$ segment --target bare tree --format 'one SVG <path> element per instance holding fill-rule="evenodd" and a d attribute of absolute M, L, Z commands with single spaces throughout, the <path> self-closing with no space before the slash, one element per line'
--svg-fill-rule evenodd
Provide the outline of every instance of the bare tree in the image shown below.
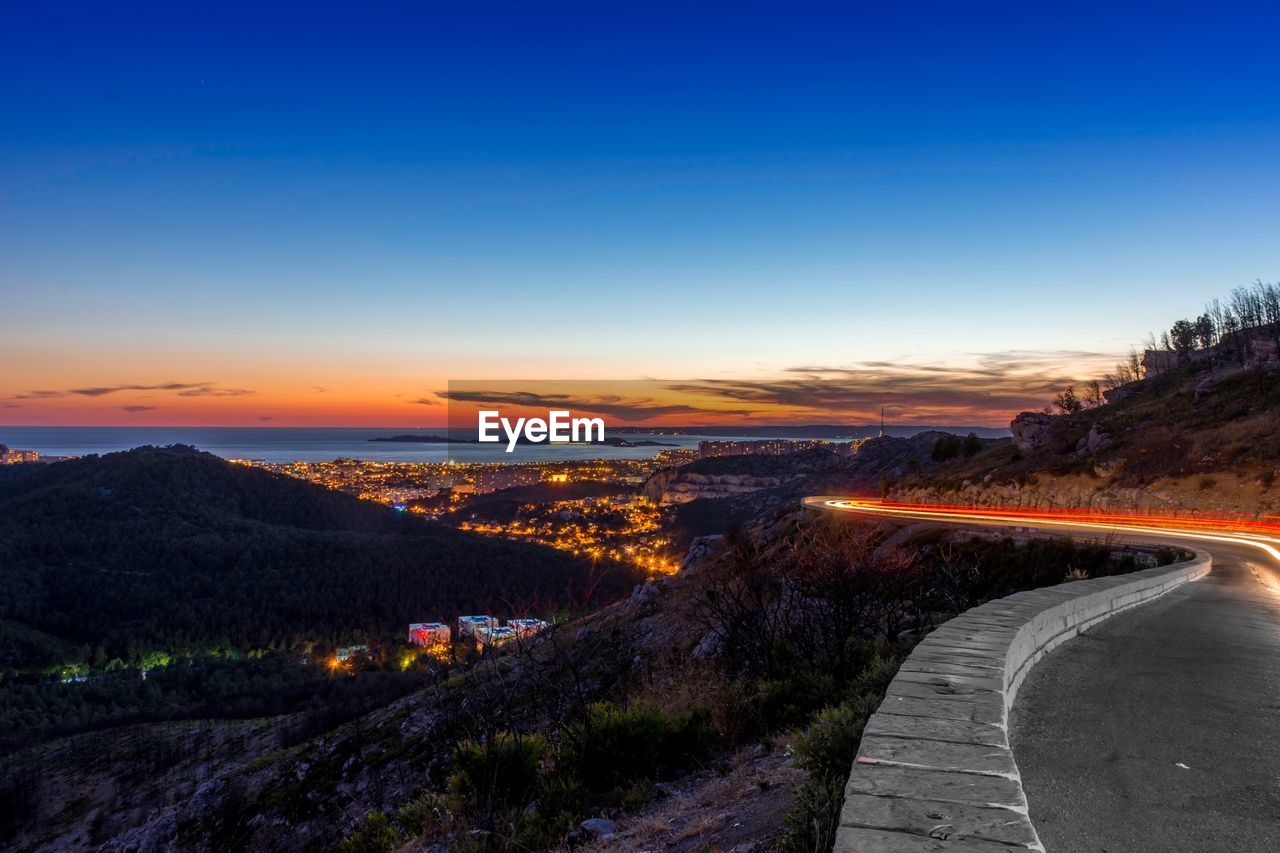
<path fill-rule="evenodd" d="M 1083 409 L 1083 404 L 1077 396 L 1073 386 L 1069 387 L 1055 396 L 1053 404 L 1061 414 L 1072 414 L 1077 413 Z"/>
<path fill-rule="evenodd" d="M 1276 352 L 1280 354 L 1280 289 L 1275 284 L 1263 282 L 1259 280 L 1254 285 L 1255 295 L 1258 302 L 1262 321 L 1270 334 L 1271 340 Z"/>
<path fill-rule="evenodd" d="M 1252 341 L 1255 331 L 1261 324 L 1262 309 L 1257 293 L 1249 288 L 1239 287 L 1232 290 L 1229 304 L 1231 312 L 1236 320 L 1236 333 L 1241 362 L 1244 363 L 1253 353 Z"/>
<path fill-rule="evenodd" d="M 1084 398 L 1084 404 L 1089 408 L 1097 408 L 1105 403 L 1105 399 L 1101 383 L 1097 379 L 1088 381 L 1085 387 Z"/>
<path fill-rule="evenodd" d="M 1125 361 L 1125 365 L 1128 371 L 1128 374 L 1132 377 L 1130 381 L 1134 381 L 1143 378 L 1144 370 L 1142 362 L 1142 357 L 1138 352 L 1136 348 L 1131 347 Z"/>
<path fill-rule="evenodd" d="M 1226 332 L 1226 325 L 1227 313 L 1223 307 L 1219 299 L 1215 298 L 1207 304 L 1205 313 L 1211 320 L 1213 324 L 1215 343 L 1220 343 Z"/>

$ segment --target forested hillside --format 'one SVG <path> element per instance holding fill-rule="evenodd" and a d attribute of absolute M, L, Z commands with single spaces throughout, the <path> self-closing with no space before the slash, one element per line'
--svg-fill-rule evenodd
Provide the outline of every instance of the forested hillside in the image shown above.
<path fill-rule="evenodd" d="M 602 573 L 593 593 L 603 600 L 619 595 L 641 579 L 633 569 L 613 565 L 595 566 L 548 548 L 470 536 L 300 481 L 236 465 L 187 447 L 147 448 L 45 466 L 12 466 L 0 474 L 0 627 L 6 637 L 0 668 L 31 668 L 81 660 L 96 666 L 116 658 L 135 665 L 156 654 L 202 653 L 214 649 L 292 649 L 308 641 L 334 643 L 353 638 L 397 635 L 407 622 L 477 610 L 543 609 L 582 602 L 583 591 Z"/>

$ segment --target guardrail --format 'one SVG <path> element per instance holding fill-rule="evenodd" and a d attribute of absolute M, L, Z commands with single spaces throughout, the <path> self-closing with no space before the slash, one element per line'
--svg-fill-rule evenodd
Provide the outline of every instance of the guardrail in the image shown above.
<path fill-rule="evenodd" d="M 1210 555 L 1198 551 L 1193 560 L 1123 575 L 1079 581 L 1020 593 L 983 604 L 941 625 L 920 643 L 902 665 L 877 712 L 868 720 L 847 785 L 835 850 L 865 853 L 909 853 L 954 850 L 958 853 L 1010 852 L 1011 848 L 1044 851 L 1027 811 L 1027 802 L 1007 734 L 1008 712 L 1027 673 L 1047 652 L 1112 615 L 1155 598 L 1210 571 Z"/>

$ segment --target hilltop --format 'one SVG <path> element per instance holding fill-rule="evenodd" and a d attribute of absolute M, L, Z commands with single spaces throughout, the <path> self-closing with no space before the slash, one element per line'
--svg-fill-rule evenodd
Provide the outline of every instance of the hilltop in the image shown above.
<path fill-rule="evenodd" d="M 622 594 L 641 578 L 633 569 L 615 565 L 596 566 L 549 548 L 467 534 L 302 481 L 231 463 L 188 447 L 146 448 L 42 466 L 11 466 L 0 473 L 0 627 L 24 640 L 7 646 L 2 666 L 20 669 L 83 662 L 99 666 L 113 659 L 137 665 L 149 656 L 224 650 L 280 650 L 399 635 L 408 622 L 500 607 L 552 608 L 573 603 L 591 575 L 604 575 L 594 590 L 603 601 Z"/>
<path fill-rule="evenodd" d="M 1275 338 L 1278 325 L 1261 325 L 1201 347 L 1148 351 L 1141 359 L 1141 377 L 1117 384 L 1089 404 L 1070 395 L 1059 399 L 1058 412 L 1022 412 L 1011 422 L 1012 440 L 981 453 L 896 479 L 887 496 L 897 500 L 1082 507 L 1217 511 L 1272 515 L 1280 510 L 1280 491 L 1274 484 L 1280 465 L 1280 365 Z"/>

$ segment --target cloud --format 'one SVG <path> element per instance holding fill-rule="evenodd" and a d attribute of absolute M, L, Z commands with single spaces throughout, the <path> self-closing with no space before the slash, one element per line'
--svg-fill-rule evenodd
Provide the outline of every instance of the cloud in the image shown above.
<path fill-rule="evenodd" d="M 1053 393 L 1070 384 L 1080 384 L 1113 368 L 1117 355 L 1085 351 L 1004 351 L 966 354 L 961 365 L 941 365 L 908 361 L 866 361 L 840 366 L 806 365 L 787 369 L 781 378 L 760 380 L 707 379 L 667 384 L 664 388 L 677 393 L 722 399 L 777 411 L 788 410 L 793 416 L 839 418 L 877 418 L 881 405 L 899 422 L 937 422 L 937 418 L 964 418 L 979 422 L 999 422 L 1022 410 L 1043 408 Z"/>
<path fill-rule="evenodd" d="M 310 386 L 313 392 L 319 394 L 325 393 L 330 389 L 320 386 L 312 385 L 314 386 Z"/>
<path fill-rule="evenodd" d="M 139 405 L 125 405 L 116 407 L 123 411 L 133 413 L 138 413 L 155 410 L 157 407 L 153 406 Z"/>
<path fill-rule="evenodd" d="M 426 406 L 436 406 L 440 404 L 437 401 L 426 398 L 418 398 L 410 402 L 416 404 Z"/>
<path fill-rule="evenodd" d="M 206 386 L 200 387 L 178 392 L 178 396 L 185 397 L 239 397 L 252 395 L 256 392 L 248 389 L 234 388 L 221 388 Z"/>
<path fill-rule="evenodd" d="M 239 388 L 224 388 L 213 382 L 168 382 L 159 384 L 125 383 L 112 385 L 79 387 L 62 390 L 34 390 L 13 395 L 0 401 L 10 408 L 15 401 L 64 399 L 70 397 L 85 397 L 94 398 L 128 392 L 176 393 L 179 397 L 238 397 L 254 394 L 251 390 Z"/>
<path fill-rule="evenodd" d="M 176 391 L 181 392 L 188 389 L 196 389 L 210 385 L 210 383 L 179 383 L 174 382 L 153 385 L 137 384 L 126 384 L 70 389 L 66 394 L 94 397 L 127 391 Z"/>
<path fill-rule="evenodd" d="M 88 386 L 80 388 L 69 388 L 58 391 L 43 389 L 15 394 L 0 401 L 2 409 L 14 409 L 20 405 L 20 401 L 35 400 L 64 400 L 69 397 L 107 397 L 113 394 L 135 392 L 160 393 L 173 393 L 180 397 L 243 397 L 254 392 L 246 388 L 224 388 L 213 382 L 163 382 L 154 384 L 132 383 L 121 383 L 114 386 Z M 136 412 L 152 410 L 155 406 L 115 406 L 119 410 Z"/>
<path fill-rule="evenodd" d="M 46 399 L 65 397 L 67 392 L 46 390 L 37 390 L 15 395 L 7 399 L 12 400 L 17 400 Z"/>
<path fill-rule="evenodd" d="M 261 416 L 258 421 L 265 422 L 269 422 L 275 419 L 271 416 Z"/>
<path fill-rule="evenodd" d="M 749 416 L 755 413 L 752 409 L 711 409 L 688 404 L 656 402 L 649 398 L 627 398 L 611 395 L 592 397 L 557 393 L 549 394 L 521 391 L 491 391 L 478 389 L 465 391 L 452 390 L 434 392 L 439 396 L 451 401 L 547 409 L 563 409 L 613 417 L 626 421 L 643 420 L 667 416 Z"/>

